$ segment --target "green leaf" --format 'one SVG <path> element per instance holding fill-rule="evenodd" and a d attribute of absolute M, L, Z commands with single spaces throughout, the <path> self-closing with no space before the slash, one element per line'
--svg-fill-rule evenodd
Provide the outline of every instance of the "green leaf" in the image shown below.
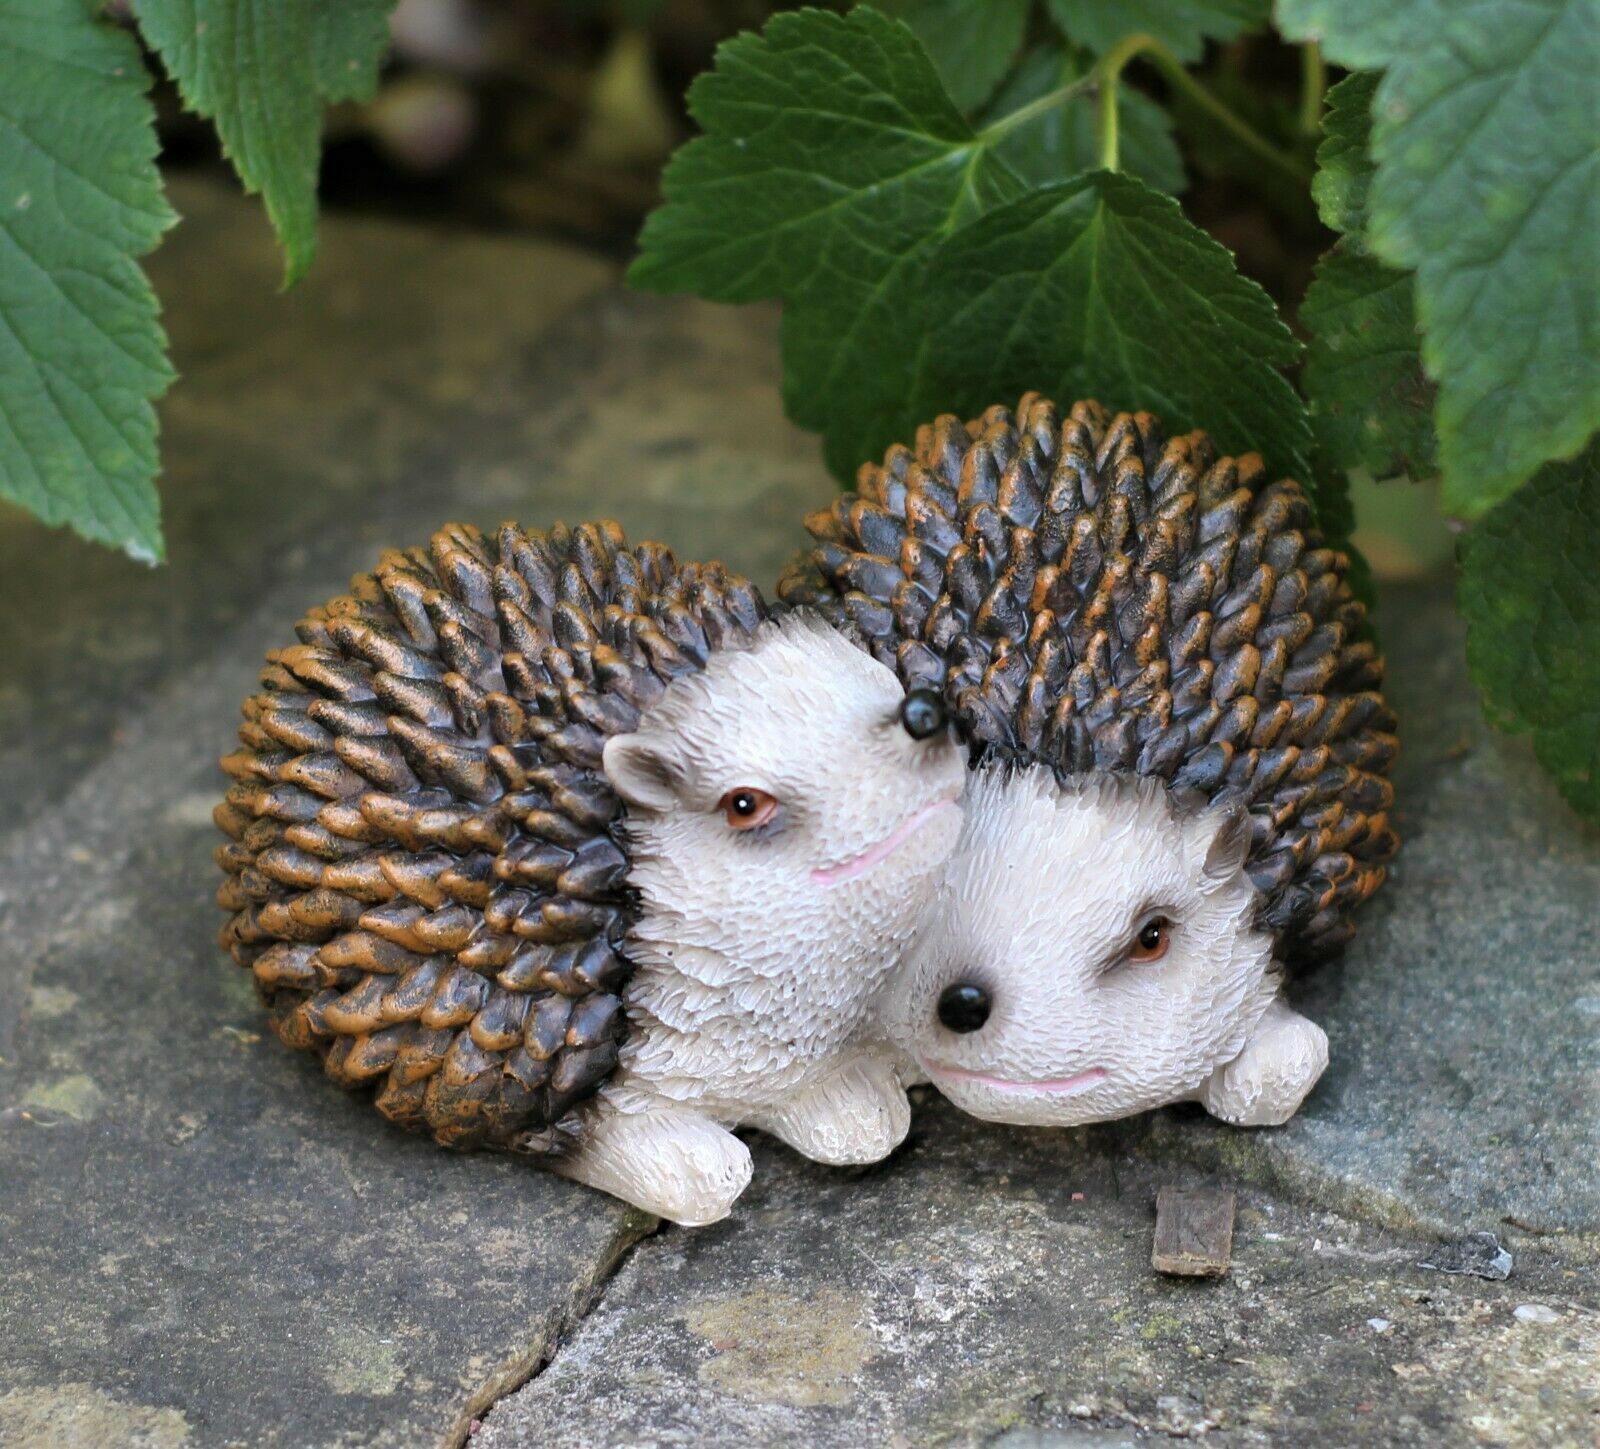
<path fill-rule="evenodd" d="M 1319 43 L 1326 58 L 1355 70 L 1380 70 L 1409 48 L 1428 41 L 1441 30 L 1457 0 L 1276 0 L 1276 23 L 1287 40 Z"/>
<path fill-rule="evenodd" d="M 1468 660 L 1491 720 L 1510 732 L 1531 731 L 1537 756 L 1572 806 L 1591 821 L 1600 822 L 1600 572 L 1594 565 L 1600 545 L 1600 447 L 1593 443 L 1578 459 L 1545 467 L 1521 491 L 1488 514 L 1463 540 L 1459 603 L 1468 624 Z"/>
<path fill-rule="evenodd" d="M 1311 438 L 1304 408 L 1280 371 L 1299 351 L 1264 292 L 1239 276 L 1227 251 L 1184 219 L 1176 203 L 1127 176 L 1096 173 L 1026 195 L 1015 173 L 954 109 L 917 40 L 905 26 L 863 7 L 843 18 L 818 10 L 778 14 L 761 34 L 730 41 L 690 94 L 691 110 L 706 132 L 676 154 L 665 175 L 666 204 L 648 220 L 630 279 L 639 285 L 738 303 L 775 295 L 783 299 L 784 394 L 791 418 L 823 434 L 828 463 L 842 479 L 938 411 L 979 409 L 1034 387 L 1066 401 L 1093 394 L 1116 406 L 1157 408 L 1172 427 L 1206 426 L 1226 449 L 1263 451 L 1274 468 L 1306 477 Z"/>
<path fill-rule="evenodd" d="M 932 60 L 952 100 L 964 113 L 971 113 L 989 99 L 1021 46 L 1032 0 L 875 0 L 874 8 L 908 23 Z"/>
<path fill-rule="evenodd" d="M 1239 274 L 1227 250 L 1186 219 L 1176 202 L 1119 173 L 1097 172 L 1065 185 L 1047 188 L 996 209 L 942 244 L 922 283 L 929 317 L 944 317 L 929 352 L 928 389 L 972 408 L 1033 386 L 1064 400 L 1094 395 L 1114 406 L 1158 411 L 1170 429 L 1205 427 L 1226 451 L 1260 451 L 1278 471 L 1307 477 L 1310 436 L 1304 408 L 1279 369 L 1295 361 L 1300 350 L 1264 290 Z"/>
<path fill-rule="evenodd" d="M 1327 109 L 1323 119 L 1323 138 L 1317 150 L 1318 170 L 1312 181 L 1313 197 L 1323 224 L 1357 241 L 1366 224 L 1367 197 L 1373 170 L 1369 149 L 1371 109 L 1379 78 L 1374 72 L 1355 72 L 1328 89 Z"/>
<path fill-rule="evenodd" d="M 809 335 L 788 389 L 826 431 L 829 457 L 842 473 L 945 410 L 970 415 L 1036 388 L 1064 403 L 1093 395 L 1112 407 L 1154 409 L 1171 429 L 1205 428 L 1230 452 L 1260 451 L 1276 471 L 1309 479 L 1310 431 L 1303 405 L 1280 371 L 1300 350 L 1262 289 L 1238 274 L 1230 253 L 1184 218 L 1176 202 L 1121 174 L 1097 172 L 1002 204 L 933 247 L 926 268 L 909 280 L 820 396 L 808 366 L 821 351 L 822 333 Z"/>
<path fill-rule="evenodd" d="M 155 488 L 157 421 L 152 403 L 172 381 L 156 300 L 135 259 L 152 249 L 174 218 L 164 201 L 154 161 L 157 148 L 148 76 L 132 37 L 93 18 L 83 0 L 0 0 L 0 492 L 51 525 L 67 524 L 86 538 L 119 546 L 139 560 L 156 561 L 164 554 Z"/>
<path fill-rule="evenodd" d="M 1075 98 L 1008 132 L 995 149 L 1027 183 L 1036 186 L 1066 180 L 1098 166 L 1094 103 L 1088 95 Z M 1124 85 L 1119 92 L 1120 168 L 1160 191 L 1180 193 L 1186 182 L 1168 111 L 1140 92 Z M 1088 52 L 1046 43 L 1032 49 L 989 107 L 985 120 L 991 122 L 1086 75 L 1094 62 Z"/>
<path fill-rule="evenodd" d="M 326 101 L 367 100 L 376 92 L 379 66 L 389 44 L 388 15 L 396 0 L 340 0 L 335 4 L 318 4 L 310 0 L 309 10 L 317 89 Z"/>
<path fill-rule="evenodd" d="M 714 69 L 698 78 L 689 93 L 690 111 L 705 133 L 675 152 L 663 176 L 665 203 L 648 218 L 628 281 L 643 288 L 739 303 L 773 295 L 795 298 L 825 295 L 841 307 L 866 307 L 916 249 L 998 198 L 1016 193 L 1021 183 L 973 132 L 946 95 L 930 62 L 908 26 L 861 7 L 845 18 L 814 10 L 778 14 L 759 35 L 741 35 L 719 48 Z"/>
<path fill-rule="evenodd" d="M 1071 38 L 1100 55 L 1126 36 L 1142 32 L 1154 36 L 1181 60 L 1191 62 L 1200 59 L 1206 39 L 1229 40 L 1267 25 L 1271 0 L 1048 0 L 1049 12 L 1057 24 Z"/>
<path fill-rule="evenodd" d="M 1372 150 L 1377 164 L 1368 199 L 1367 245 L 1391 266 L 1415 269 L 1424 366 L 1440 385 L 1436 418 L 1447 508 L 1475 517 L 1514 491 L 1544 460 L 1573 456 L 1600 423 L 1600 307 L 1594 283 L 1600 220 L 1600 128 L 1595 123 L 1593 79 L 1600 66 L 1600 6 L 1581 0 L 1279 0 L 1280 23 L 1291 36 L 1321 36 L 1327 56 L 1344 65 L 1388 68 L 1375 93 Z"/>
<path fill-rule="evenodd" d="M 1329 461 L 1337 468 L 1365 467 L 1377 478 L 1391 477 L 1403 472 L 1418 480 L 1436 473 L 1432 419 L 1433 387 L 1422 371 L 1413 305 L 1414 278 L 1360 253 L 1340 248 L 1322 257 L 1299 314 L 1311 337 L 1302 383 L 1312 406 L 1314 432 Z"/>
<path fill-rule="evenodd" d="M 259 192 L 286 252 L 286 286 L 302 277 L 315 253 L 316 194 L 323 110 L 327 101 L 370 98 L 376 86 L 377 68 L 387 42 L 386 16 L 394 0 L 175 0 L 135 0 L 141 30 L 177 84 L 187 106 L 214 120 L 223 148 L 248 191 Z"/>

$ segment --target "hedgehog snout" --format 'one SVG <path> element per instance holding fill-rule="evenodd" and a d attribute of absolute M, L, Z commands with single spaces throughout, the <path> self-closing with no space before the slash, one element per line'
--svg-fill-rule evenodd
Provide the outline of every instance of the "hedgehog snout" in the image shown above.
<path fill-rule="evenodd" d="M 959 1034 L 967 1034 L 980 1030 L 989 1019 L 992 1008 L 992 1000 L 989 990 L 973 981 L 962 980 L 951 984 L 942 991 L 937 999 L 936 1014 L 941 1025 L 949 1031 Z"/>

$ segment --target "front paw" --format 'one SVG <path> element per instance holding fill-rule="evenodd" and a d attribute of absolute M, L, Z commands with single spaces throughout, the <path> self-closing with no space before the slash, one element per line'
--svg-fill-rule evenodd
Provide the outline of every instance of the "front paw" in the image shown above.
<path fill-rule="evenodd" d="M 903 1141 L 910 1127 L 910 1106 L 891 1063 L 865 1059 L 853 1062 L 756 1123 L 811 1159 L 832 1166 L 863 1165 L 883 1160 Z"/>
<path fill-rule="evenodd" d="M 1273 1008 L 1264 1024 L 1235 1059 L 1215 1071 L 1200 1092 L 1200 1101 L 1213 1116 L 1237 1126 L 1276 1126 L 1291 1119 L 1328 1064 L 1328 1038 L 1318 1025 L 1280 1005 Z"/>
<path fill-rule="evenodd" d="M 683 1110 L 658 1109 L 629 1114 L 603 1108 L 595 1113 L 577 1147 L 551 1164 L 560 1174 L 612 1194 L 647 1212 L 688 1228 L 707 1225 L 725 1218 L 752 1177 L 752 1162 L 746 1145 L 717 1123 Z"/>

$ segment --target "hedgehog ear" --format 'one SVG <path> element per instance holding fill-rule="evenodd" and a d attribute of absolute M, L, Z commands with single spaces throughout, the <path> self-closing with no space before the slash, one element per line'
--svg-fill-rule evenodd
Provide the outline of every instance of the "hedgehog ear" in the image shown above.
<path fill-rule="evenodd" d="M 1248 810 L 1240 804 L 1211 817 L 1210 822 L 1213 831 L 1202 866 L 1203 877 L 1210 882 L 1224 883 L 1233 879 L 1242 867 L 1252 842 L 1252 822 Z"/>
<path fill-rule="evenodd" d="M 680 764 L 671 748 L 642 732 L 610 737 L 604 744 L 602 758 L 604 773 L 613 787 L 626 803 L 636 808 L 663 813 L 675 807 L 684 783 Z"/>

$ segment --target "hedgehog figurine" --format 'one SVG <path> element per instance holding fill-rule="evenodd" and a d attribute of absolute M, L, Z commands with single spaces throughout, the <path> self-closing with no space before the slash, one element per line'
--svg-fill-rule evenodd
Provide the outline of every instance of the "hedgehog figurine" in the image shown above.
<path fill-rule="evenodd" d="M 1333 952 L 1352 932 L 1351 911 L 1380 885 L 1398 842 L 1387 818 L 1396 721 L 1379 692 L 1383 668 L 1346 580 L 1348 558 L 1322 542 L 1299 484 L 1269 480 L 1259 456 L 1221 457 L 1205 433 L 1166 438 L 1156 418 L 1078 402 L 1063 419 L 1050 401 L 1033 394 L 969 423 L 943 416 L 859 475 L 856 491 L 806 522 L 816 544 L 780 581 L 780 597 L 849 625 L 911 691 L 937 691 L 975 754 L 962 836 L 922 929 L 880 1004 L 883 1029 L 948 1098 L 985 1120 L 1076 1125 L 1191 1099 L 1235 1125 L 1279 1124 L 1294 1113 L 1327 1064 L 1327 1036 L 1282 999 L 1286 968 Z"/>
<path fill-rule="evenodd" d="M 447 525 L 424 550 L 396 551 L 297 626 L 299 644 L 271 653 L 260 691 L 243 704 L 242 748 L 222 762 L 234 781 L 218 811 L 225 949 L 251 972 L 281 1040 L 319 1055 L 337 1083 L 374 1090 L 383 1115 L 452 1147 L 479 1145 L 534 1155 L 558 1171 L 684 1225 L 721 1218 L 750 1179 L 750 1153 L 728 1128 L 750 1122 L 825 1163 L 877 1161 L 903 1138 L 910 1115 L 893 1059 L 859 1040 L 871 998 L 913 932 L 959 831 L 965 764 L 936 699 L 906 698 L 895 676 L 813 614 L 772 618 L 755 587 L 717 565 L 680 564 L 657 544 L 630 548 L 614 523 L 538 532 L 506 524 L 493 537 Z"/>

